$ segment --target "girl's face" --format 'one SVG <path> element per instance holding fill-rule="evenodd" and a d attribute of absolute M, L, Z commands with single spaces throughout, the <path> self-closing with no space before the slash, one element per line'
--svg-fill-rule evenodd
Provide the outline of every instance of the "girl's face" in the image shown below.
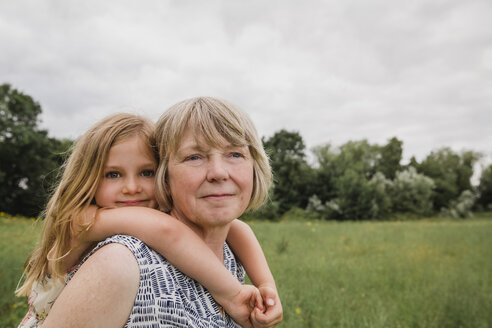
<path fill-rule="evenodd" d="M 155 160 L 151 155 L 148 149 L 149 148 L 141 137 L 136 135 L 118 142 L 111 147 L 104 169 L 102 179 L 97 189 L 95 196 L 96 204 L 101 207 L 112 207 L 139 206 L 155 208 L 157 203 L 156 202 L 154 192 L 154 175 L 157 164 Z"/>

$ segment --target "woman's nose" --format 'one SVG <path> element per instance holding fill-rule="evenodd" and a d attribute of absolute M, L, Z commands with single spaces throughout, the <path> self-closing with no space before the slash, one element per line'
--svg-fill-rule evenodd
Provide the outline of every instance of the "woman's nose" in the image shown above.
<path fill-rule="evenodd" d="M 220 181 L 228 178 L 228 170 L 226 164 L 224 160 L 221 156 L 213 156 L 208 160 L 207 180 L 211 182 L 214 181 Z"/>
<path fill-rule="evenodd" d="M 123 187 L 123 193 L 128 194 L 134 194 L 140 192 L 141 192 L 141 187 L 138 181 L 138 179 L 128 177 L 130 178 L 125 179 L 125 183 Z"/>

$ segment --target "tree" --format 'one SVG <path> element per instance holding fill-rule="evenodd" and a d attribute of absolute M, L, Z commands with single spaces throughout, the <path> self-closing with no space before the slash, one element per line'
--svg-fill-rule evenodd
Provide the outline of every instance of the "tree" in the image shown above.
<path fill-rule="evenodd" d="M 343 172 L 349 168 L 356 172 L 357 172 L 369 179 L 376 173 L 376 166 L 381 157 L 379 150 L 380 146 L 369 144 L 366 139 L 359 141 L 351 141 L 347 142 L 340 147 L 336 161 L 337 175 L 340 176 L 344 174 Z"/>
<path fill-rule="evenodd" d="M 390 206 L 390 200 L 387 191 L 388 187 L 391 185 L 391 181 L 385 178 L 384 175 L 378 172 L 369 180 L 359 173 L 350 169 L 345 172 L 343 176 L 336 180 L 336 197 L 323 203 L 316 194 L 310 197 L 306 211 L 314 213 L 321 218 L 339 220 L 353 220 L 376 219 L 384 218 L 389 214 Z"/>
<path fill-rule="evenodd" d="M 337 197 L 332 202 L 338 206 L 338 214 L 332 218 L 339 220 L 356 220 L 371 219 L 376 216 L 373 199 L 373 189 L 364 176 L 359 172 L 349 169 L 337 180 Z"/>
<path fill-rule="evenodd" d="M 305 146 L 302 138 L 298 132 L 291 132 L 284 130 L 280 130 L 268 139 L 263 138 L 263 144 L 271 160 L 271 164 L 274 175 L 274 180 L 273 201 L 278 203 L 279 210 L 281 214 L 293 207 L 304 207 L 307 205 L 309 194 L 307 190 L 312 175 L 312 171 L 305 159 Z"/>
<path fill-rule="evenodd" d="M 316 195 L 319 201 L 324 202 L 336 197 L 335 181 L 339 174 L 340 174 L 336 162 L 338 154 L 333 151 L 330 144 L 324 144 L 326 145 L 316 146 L 312 150 L 316 160 L 317 166 L 313 171 L 314 177 L 309 195 Z"/>
<path fill-rule="evenodd" d="M 388 179 L 392 180 L 395 178 L 396 172 L 400 171 L 401 167 L 400 163 L 402 158 L 402 150 L 403 141 L 398 140 L 395 136 L 388 141 L 388 143 L 380 148 L 380 157 L 376 165 L 375 172 L 381 172 Z"/>
<path fill-rule="evenodd" d="M 321 216 L 329 219 L 344 220 L 351 220 L 372 219 L 384 217 L 389 213 L 390 202 L 386 190 L 390 182 L 381 172 L 377 172 L 377 168 L 383 157 L 381 153 L 381 147 L 369 144 L 366 140 L 360 141 L 350 141 L 333 151 L 330 144 L 314 147 L 313 152 L 317 160 L 316 177 L 313 183 L 314 191 L 310 200 L 308 210 L 317 213 Z"/>
<path fill-rule="evenodd" d="M 390 189 L 393 183 L 392 181 L 388 179 L 380 172 L 376 172 L 369 182 L 369 184 L 372 190 L 372 218 L 384 218 L 388 216 L 391 212 L 391 206 Z"/>
<path fill-rule="evenodd" d="M 389 189 L 389 193 L 391 198 L 392 208 L 393 212 L 408 213 L 412 213 L 420 215 L 426 215 L 431 214 L 433 206 L 432 199 L 434 184 L 432 179 L 422 174 L 417 173 L 416 169 L 410 166 L 407 170 L 403 171 L 397 172 L 395 177 Z"/>
<path fill-rule="evenodd" d="M 418 166 L 418 172 L 432 178 L 435 184 L 434 195 L 434 210 L 438 211 L 444 208 L 448 207 L 450 201 L 456 199 L 463 191 L 472 189 L 470 180 L 473 173 L 473 167 L 476 161 L 480 158 L 480 154 L 472 151 L 465 151 L 460 154 L 454 152 L 449 148 L 446 147 L 432 153 L 425 158 Z"/>
<path fill-rule="evenodd" d="M 323 203 L 337 196 L 337 182 L 349 169 L 360 175 L 368 181 L 376 172 L 376 165 L 379 161 L 381 157 L 378 146 L 369 144 L 365 139 L 361 141 L 350 141 L 344 144 L 337 149 L 333 149 L 330 144 L 327 144 L 313 148 L 313 153 L 316 159 L 317 168 L 314 170 L 315 178 L 311 190 L 311 194 L 316 194 Z"/>
<path fill-rule="evenodd" d="M 483 209 L 488 210 L 492 210 L 492 164 L 486 168 L 482 171 L 478 188 L 478 198 L 477 202 Z"/>
<path fill-rule="evenodd" d="M 38 116 L 41 112 L 41 106 L 29 96 L 11 88 L 9 84 L 2 84 L 0 88 L 0 156 L 1 160 L 0 167 L 0 209 L 11 214 L 21 214 L 27 216 L 37 216 L 44 206 L 52 183 L 57 173 L 61 160 L 61 149 L 67 146 L 69 142 L 56 140 L 48 137 L 47 132 L 38 128 L 39 121 Z"/>

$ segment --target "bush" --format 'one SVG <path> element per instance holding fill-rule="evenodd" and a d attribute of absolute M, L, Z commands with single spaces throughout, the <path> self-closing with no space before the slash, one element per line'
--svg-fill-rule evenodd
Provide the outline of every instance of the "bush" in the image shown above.
<path fill-rule="evenodd" d="M 422 174 L 418 174 L 414 167 L 410 167 L 406 170 L 401 172 L 397 172 L 394 180 L 389 189 L 390 193 L 392 208 L 393 212 L 412 213 L 420 215 L 427 215 L 431 213 L 433 208 L 432 195 L 434 184 L 432 179 Z"/>
<path fill-rule="evenodd" d="M 348 170 L 337 182 L 337 197 L 322 203 L 318 196 L 314 195 L 310 197 L 306 211 L 312 213 L 316 213 L 320 218 L 340 220 L 356 220 L 373 219 L 385 217 L 389 214 L 390 202 L 387 191 L 391 184 L 381 173 L 376 173 L 371 180 L 367 181 L 365 177 L 361 174 L 351 170 Z"/>
<path fill-rule="evenodd" d="M 471 211 L 474 205 L 476 199 L 476 195 L 474 195 L 472 191 L 468 190 L 464 190 L 461 194 L 456 200 L 451 201 L 448 208 L 443 208 L 441 212 L 444 216 L 449 216 L 455 218 L 468 218 L 473 216 Z"/>

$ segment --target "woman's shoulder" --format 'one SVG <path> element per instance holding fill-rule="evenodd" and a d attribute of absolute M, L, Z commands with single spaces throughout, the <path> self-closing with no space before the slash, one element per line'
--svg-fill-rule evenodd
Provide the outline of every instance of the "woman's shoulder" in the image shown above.
<path fill-rule="evenodd" d="M 138 281 L 138 274 L 137 263 L 133 254 L 129 249 L 120 243 L 107 243 L 93 252 L 91 254 L 79 267 L 85 264 L 92 267 L 92 270 L 85 270 L 93 275 L 95 273 L 99 276 L 96 278 L 102 282 L 102 278 L 116 285 L 120 284 L 122 288 L 125 288 L 125 284 L 131 282 Z M 136 270 L 129 270 L 131 266 Z"/>
<path fill-rule="evenodd" d="M 146 245 L 136 238 L 130 236 L 120 235 L 114 235 L 98 243 L 93 249 L 89 251 L 75 268 L 68 273 L 67 282 L 71 280 L 75 273 L 79 270 L 81 266 L 96 254 L 100 257 L 116 258 L 119 260 L 111 262 L 122 262 L 124 258 L 130 260 L 130 263 L 136 259 L 138 264 L 137 254 L 140 254 L 142 251 L 145 252 Z M 129 258 L 123 257 L 126 255 L 133 255 Z"/>
<path fill-rule="evenodd" d="M 94 252 L 77 269 L 55 303 L 43 326 L 59 326 L 63 320 L 62 326 L 77 326 L 82 322 L 87 326 L 103 326 L 124 323 L 127 319 L 137 293 L 139 284 L 139 269 L 132 253 L 123 245 L 116 243 L 110 243 Z M 85 311 L 79 311 L 82 307 Z"/>

